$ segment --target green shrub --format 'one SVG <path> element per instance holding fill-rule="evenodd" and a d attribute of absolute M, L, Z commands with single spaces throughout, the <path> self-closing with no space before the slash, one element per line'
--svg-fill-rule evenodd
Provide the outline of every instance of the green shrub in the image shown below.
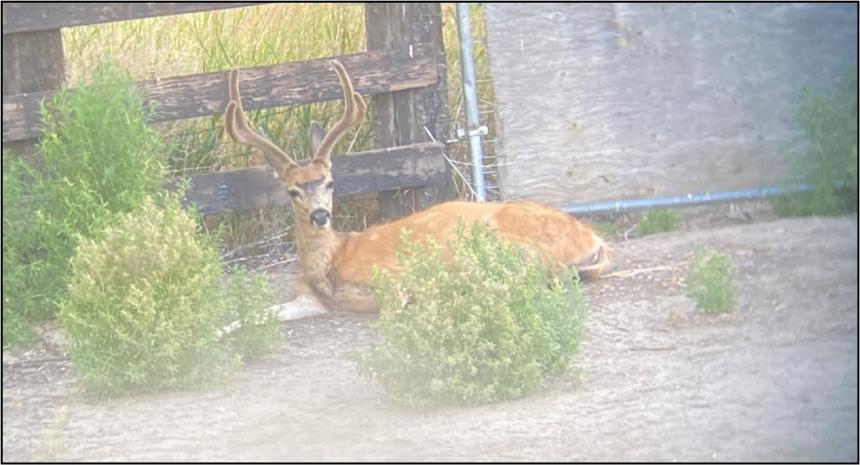
<path fill-rule="evenodd" d="M 858 108 L 857 75 L 856 70 L 838 80 L 830 92 L 824 93 L 805 88 L 801 92 L 796 119 L 806 135 L 806 150 L 790 160 L 788 182 L 809 184 L 813 191 L 779 197 L 775 202 L 776 211 L 783 215 L 833 215 L 857 212 L 858 180 Z"/>
<path fill-rule="evenodd" d="M 44 274 L 42 261 L 32 256 L 34 251 L 40 249 L 39 238 L 32 229 L 34 224 L 29 208 L 34 202 L 27 198 L 27 189 L 33 182 L 33 174 L 27 163 L 14 154 L 3 150 L 2 161 L 2 246 L 3 331 L 2 335 L 4 348 L 16 342 L 33 339 L 34 335 L 25 321 L 26 310 L 32 307 L 39 298 L 36 294 L 44 291 L 52 281 Z M 31 288 L 27 285 L 41 279 L 45 285 Z"/>
<path fill-rule="evenodd" d="M 162 167 L 164 151 L 158 135 L 146 124 L 147 116 L 142 97 L 127 75 L 110 65 L 102 65 L 94 74 L 92 84 L 72 90 L 62 89 L 42 107 L 43 134 L 38 145 L 39 157 L 32 165 L 12 153 L 3 153 L 3 308 L 4 316 L 14 312 L 19 320 L 49 318 L 55 314 L 56 306 L 65 289 L 69 262 L 78 238 L 89 236 L 116 219 L 118 215 L 139 207 L 144 197 L 160 188 L 164 180 Z"/>
<path fill-rule="evenodd" d="M 638 226 L 639 235 L 643 236 L 663 232 L 673 231 L 678 229 L 680 221 L 679 215 L 675 211 L 669 210 L 652 210 L 645 213 L 640 220 Z"/>
<path fill-rule="evenodd" d="M 729 257 L 713 250 L 696 250 L 693 260 L 686 277 L 687 295 L 695 300 L 698 307 L 708 313 L 724 312 L 730 310 L 735 304 L 734 271 Z"/>
<path fill-rule="evenodd" d="M 271 301 L 271 293 L 263 277 L 259 275 L 252 275 L 242 270 L 237 269 L 232 273 L 225 287 L 223 299 L 227 308 L 230 322 L 238 322 L 238 328 L 228 333 L 224 338 L 236 352 L 246 360 L 255 360 L 271 351 L 278 339 L 279 321 L 275 313 L 268 311 Z"/>
<path fill-rule="evenodd" d="M 146 199 L 139 211 L 126 215 L 114 225 L 108 226 L 94 239 L 82 238 L 71 263 L 68 297 L 61 303 L 58 318 L 70 341 L 68 352 L 81 374 L 85 388 L 100 394 L 115 394 L 128 391 L 183 387 L 217 380 L 238 362 L 239 356 L 232 353 L 220 337 L 222 326 L 238 317 L 246 324 L 231 335 L 230 341 L 241 355 L 258 356 L 266 344 L 256 342 L 272 325 L 272 320 L 260 317 L 267 295 L 259 278 L 249 287 L 243 274 L 238 274 L 224 287 L 222 277 L 223 270 L 217 251 L 212 242 L 196 235 L 197 221 L 181 207 L 178 196 L 163 196 L 158 202 Z"/>
<path fill-rule="evenodd" d="M 563 368 L 577 349 L 584 312 L 584 303 L 577 277 L 570 274 L 553 278 L 539 262 L 515 246 L 499 239 L 482 224 L 476 224 L 468 235 L 461 224 L 451 247 L 454 253 L 450 260 L 443 260 L 442 247 L 430 241 L 410 241 L 408 234 L 403 234 L 397 260 L 402 270 L 396 275 L 376 270 L 373 277 L 374 297 L 381 308 L 377 325 L 382 339 L 358 359 L 360 372 L 378 378 L 389 395 L 399 403 L 415 406 L 437 404 L 477 404 L 522 396 L 535 388 L 545 375 Z"/>

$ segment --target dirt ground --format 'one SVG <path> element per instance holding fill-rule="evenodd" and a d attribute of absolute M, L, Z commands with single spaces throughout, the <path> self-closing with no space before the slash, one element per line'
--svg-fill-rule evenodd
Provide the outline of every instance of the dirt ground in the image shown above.
<path fill-rule="evenodd" d="M 98 400 L 78 391 L 75 372 L 49 337 L 35 353 L 41 363 L 13 353 L 3 355 L 3 460 L 118 461 L 670 461 L 858 461 L 858 296 L 857 219 L 788 219 L 750 223 L 742 218 L 714 227 L 691 227 L 687 230 L 615 242 L 616 260 L 611 276 L 585 285 L 590 301 L 585 338 L 568 371 L 547 381 L 538 392 L 520 400 L 471 408 L 445 408 L 416 411 L 390 406 L 375 383 L 359 376 L 348 353 L 367 347 L 373 339 L 372 317 L 338 313 L 282 324 L 283 342 L 271 356 L 245 369 L 223 386 L 205 390 Z M 716 248 L 732 256 L 737 272 L 738 304 L 733 314 L 703 317 L 684 294 L 683 277 L 695 244 Z M 290 270 L 269 273 L 271 280 L 285 290 Z"/>

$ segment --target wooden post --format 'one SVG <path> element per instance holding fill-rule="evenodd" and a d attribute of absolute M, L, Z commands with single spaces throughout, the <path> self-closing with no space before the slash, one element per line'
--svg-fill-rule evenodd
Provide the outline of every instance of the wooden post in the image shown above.
<path fill-rule="evenodd" d="M 377 95 L 372 98 L 373 127 L 374 142 L 377 148 L 390 147 L 431 141 L 428 130 L 437 141 L 442 142 L 448 139 L 448 124 L 445 55 L 442 34 L 442 21 L 440 3 L 365 3 L 365 13 L 368 51 L 379 49 L 406 48 L 422 43 L 434 44 L 437 55 L 437 84 L 424 89 L 401 91 Z M 385 219 L 397 218 L 428 207 L 433 204 L 451 198 L 452 188 L 450 180 L 442 184 L 426 187 L 379 192 L 380 215 Z M 446 170 L 450 170 L 446 163 Z"/>
<path fill-rule="evenodd" d="M 64 61 L 62 39 L 59 28 L 53 30 L 7 34 L 3 34 L 2 57 L 2 92 L 4 96 L 25 93 L 30 93 L 58 89 L 64 83 Z M 20 154 L 30 154 L 34 149 L 35 140 L 24 140 L 4 144 L 4 146 Z"/>

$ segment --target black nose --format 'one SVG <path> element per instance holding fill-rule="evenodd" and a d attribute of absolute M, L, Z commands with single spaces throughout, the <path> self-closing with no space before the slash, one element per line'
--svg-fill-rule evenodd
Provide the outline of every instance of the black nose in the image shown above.
<path fill-rule="evenodd" d="M 324 226 L 330 219 L 330 214 L 328 211 L 321 209 L 316 209 L 310 213 L 310 222 L 316 226 Z"/>

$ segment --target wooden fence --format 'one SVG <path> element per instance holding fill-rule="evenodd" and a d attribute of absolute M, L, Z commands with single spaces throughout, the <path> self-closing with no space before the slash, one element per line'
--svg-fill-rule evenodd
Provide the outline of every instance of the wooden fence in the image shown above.
<path fill-rule="evenodd" d="M 333 157 L 336 197 L 378 191 L 382 217 L 391 218 L 424 208 L 448 196 L 449 169 L 444 157 L 443 141 L 449 136 L 441 10 L 439 3 L 366 3 L 367 52 L 337 57 L 347 67 L 359 94 L 372 96 L 373 133 L 376 150 Z M 39 135 L 39 102 L 63 85 L 64 65 L 61 28 L 124 20 L 251 6 L 247 3 L 3 3 L 3 85 L 2 138 L 4 145 L 26 150 Z M 340 98 L 340 86 L 326 58 L 242 69 L 243 103 L 246 110 L 301 104 Z M 262 208 L 289 203 L 289 199 L 266 166 L 192 176 L 187 199 L 197 204 L 204 214 Z M 227 70 L 216 72 L 139 81 L 148 102 L 157 103 L 152 123 L 222 114 L 227 102 Z"/>

